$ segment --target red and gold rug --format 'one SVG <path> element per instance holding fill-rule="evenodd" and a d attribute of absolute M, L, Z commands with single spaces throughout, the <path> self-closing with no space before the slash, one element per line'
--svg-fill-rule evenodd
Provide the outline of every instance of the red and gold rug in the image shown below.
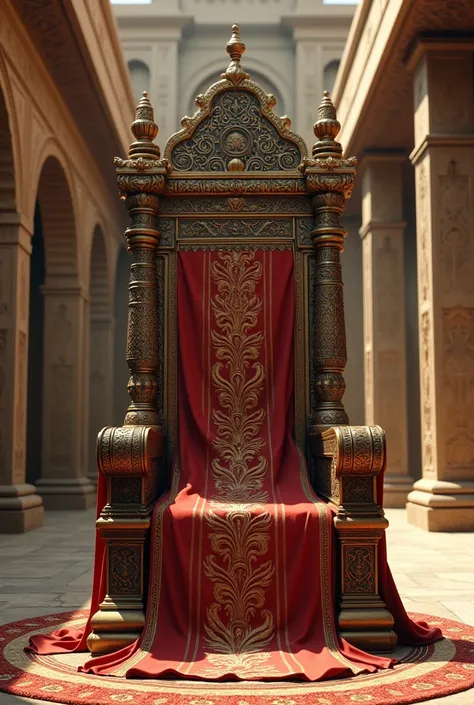
<path fill-rule="evenodd" d="M 7 624 L 0 628 L 0 690 L 16 695 L 61 703 L 97 705 L 112 705 L 117 702 L 136 705 L 347 705 L 366 702 L 372 705 L 406 705 L 466 690 L 474 686 L 474 628 L 455 621 L 423 615 L 410 615 L 414 619 L 424 619 L 432 626 L 440 626 L 446 638 L 433 644 L 416 648 L 398 648 L 395 655 L 399 662 L 393 669 L 342 679 L 320 682 L 213 682 L 174 680 L 145 680 L 98 676 L 78 673 L 76 669 L 84 660 L 85 654 L 70 654 L 58 656 L 41 656 L 23 651 L 33 634 L 46 633 L 63 627 L 82 628 L 87 618 L 87 611 L 61 613 Z"/>

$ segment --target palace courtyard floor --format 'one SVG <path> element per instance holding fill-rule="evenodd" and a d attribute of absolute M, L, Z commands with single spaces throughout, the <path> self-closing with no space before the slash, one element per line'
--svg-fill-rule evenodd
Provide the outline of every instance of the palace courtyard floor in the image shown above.
<path fill-rule="evenodd" d="M 89 598 L 94 537 L 94 510 L 83 513 L 47 513 L 44 527 L 29 534 L 0 537 L 0 624 L 30 617 L 64 611 L 85 606 Z M 428 533 L 406 524 L 404 510 L 387 510 L 390 525 L 388 536 L 390 564 L 404 602 L 408 610 L 459 620 L 474 626 L 474 533 L 466 534 Z M 474 705 L 474 689 L 463 693 L 426 702 L 432 705 Z M 16 705 L 41 702 L 0 693 L 0 705 Z"/>

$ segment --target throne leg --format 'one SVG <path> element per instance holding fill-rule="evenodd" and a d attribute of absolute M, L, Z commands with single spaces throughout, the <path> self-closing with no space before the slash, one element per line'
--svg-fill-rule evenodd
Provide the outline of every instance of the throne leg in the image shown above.
<path fill-rule="evenodd" d="M 398 641 L 393 629 L 394 620 L 378 593 L 378 543 L 388 525 L 388 521 L 383 517 L 373 517 L 357 518 L 338 514 L 334 522 L 340 545 L 340 585 L 338 621 L 339 635 L 358 648 L 371 652 L 384 651 L 392 651 Z"/>
<path fill-rule="evenodd" d="M 97 522 L 97 526 L 106 544 L 106 594 L 97 611 L 91 619 L 91 633 L 88 638 L 87 645 L 92 655 L 100 655 L 116 651 L 132 643 L 140 636 L 145 623 L 143 571 L 144 545 L 151 519 L 145 517 L 137 519 L 105 519 L 101 517 Z"/>

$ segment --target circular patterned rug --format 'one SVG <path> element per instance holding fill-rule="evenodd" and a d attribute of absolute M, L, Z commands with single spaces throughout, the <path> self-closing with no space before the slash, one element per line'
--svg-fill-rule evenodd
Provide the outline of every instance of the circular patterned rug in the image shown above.
<path fill-rule="evenodd" d="M 371 705 L 406 705 L 466 690 L 474 685 L 474 628 L 455 621 L 422 615 L 410 615 L 441 627 L 446 638 L 434 644 L 418 648 L 399 647 L 394 654 L 399 662 L 393 669 L 355 677 L 315 683 L 273 682 L 247 682 L 219 683 L 167 680 L 129 680 L 80 674 L 76 669 L 84 660 L 86 654 L 72 654 L 57 656 L 37 656 L 25 653 L 24 648 L 30 636 L 68 626 L 79 628 L 85 623 L 87 612 L 82 611 L 56 614 L 7 624 L 0 628 L 0 690 L 16 695 L 61 703 L 96 705 L 113 705 L 118 702 L 136 705 L 348 705 L 367 702 Z"/>

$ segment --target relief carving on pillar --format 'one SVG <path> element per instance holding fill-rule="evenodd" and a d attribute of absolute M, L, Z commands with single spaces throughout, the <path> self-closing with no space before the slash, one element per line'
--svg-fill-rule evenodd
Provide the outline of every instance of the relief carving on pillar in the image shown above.
<path fill-rule="evenodd" d="M 442 57 L 431 59 L 429 71 L 436 78 L 430 82 L 430 108 L 433 112 L 433 121 L 436 126 L 434 131 L 438 133 L 449 133 L 452 129 L 453 123 L 459 126 L 460 119 L 464 117 L 463 122 L 469 125 L 469 117 L 466 110 L 466 100 L 464 90 L 464 81 L 466 74 L 464 70 L 466 63 L 464 57 L 451 56 L 446 52 Z M 446 99 L 449 94 L 450 98 Z"/>
<path fill-rule="evenodd" d="M 5 430 L 6 426 L 5 421 L 5 403 L 6 401 L 4 397 L 5 387 L 5 367 L 8 331 L 5 327 L 0 330 L 0 478 L 1 478 L 6 467 L 5 449 L 4 445 L 5 437 Z"/>
<path fill-rule="evenodd" d="M 472 251 L 469 234 L 469 176 L 460 174 L 457 162 L 453 158 L 449 163 L 446 174 L 439 176 L 438 187 L 440 214 L 440 258 L 442 269 L 440 279 L 445 293 L 454 293 L 471 294 L 474 289 L 474 279 L 472 275 Z"/>
<path fill-rule="evenodd" d="M 72 343 L 72 323 L 67 306 L 61 302 L 56 308 L 50 332 L 50 355 L 54 361 L 51 365 L 51 398 L 54 400 L 50 409 L 50 465 L 57 468 L 68 468 L 72 462 L 71 449 L 71 442 L 73 430 L 72 398 L 71 394 L 73 383 L 74 367 L 71 363 Z"/>
<path fill-rule="evenodd" d="M 15 430 L 15 472 L 19 472 L 19 479 L 21 479 L 21 474 L 25 467 L 26 457 L 25 458 L 26 444 L 26 421 L 25 414 L 26 410 L 27 356 L 27 335 L 24 331 L 20 331 L 19 335 L 17 356 L 18 372 L 18 384 L 16 401 L 15 418 L 16 429 Z"/>
<path fill-rule="evenodd" d="M 404 420 L 400 414 L 400 410 L 404 408 L 404 400 L 403 387 L 405 379 L 401 369 L 402 361 L 401 352 L 397 350 L 386 350 L 378 352 L 377 358 L 378 362 L 378 382 L 381 392 L 377 399 L 377 420 L 386 432 L 389 451 L 389 472 L 395 470 L 402 469 L 403 460 L 402 453 L 404 445 L 404 435 L 402 431 L 402 424 Z"/>
<path fill-rule="evenodd" d="M 420 304 L 428 300 L 430 287 L 431 261 L 430 252 L 431 246 L 429 228 L 428 191 L 428 177 L 425 164 L 422 163 L 416 173 L 418 182 L 417 197 L 417 222 L 418 240 L 419 256 L 418 260 L 419 266 L 418 274 L 419 278 L 419 290 Z"/>
<path fill-rule="evenodd" d="M 63 363 L 70 362 L 71 350 L 71 345 L 72 323 L 69 316 L 68 307 L 64 304 L 59 304 L 57 307 L 51 330 L 51 352 L 55 357 L 57 361 Z"/>
<path fill-rule="evenodd" d="M 420 364 L 422 381 L 421 388 L 422 453 L 423 461 L 423 472 L 433 472 L 434 455 L 433 444 L 433 409 L 432 386 L 431 342 L 431 327 L 430 312 L 424 311 L 421 316 L 421 360 Z"/>
<path fill-rule="evenodd" d="M 385 236 L 383 242 L 383 246 L 375 250 L 375 259 L 374 274 L 376 279 L 375 288 L 376 295 L 374 303 L 376 311 L 376 333 L 382 337 L 381 343 L 385 346 L 397 345 L 400 341 L 400 334 L 402 323 L 402 311 L 399 306 L 401 273 L 400 269 L 400 250 L 392 244 L 391 237 Z"/>
<path fill-rule="evenodd" d="M 5 316 L 9 314 L 11 302 L 11 271 L 8 265 L 8 262 L 0 259 L 0 315 Z"/>
<path fill-rule="evenodd" d="M 19 305 L 21 323 L 27 323 L 28 307 L 29 287 L 27 279 L 26 267 L 26 263 L 24 257 L 21 262 L 20 269 L 20 274 L 19 297 L 20 298 Z"/>
<path fill-rule="evenodd" d="M 3 406 L 3 395 L 5 388 L 5 371 L 4 367 L 6 360 L 6 353 L 7 343 L 8 329 L 2 328 L 0 331 L 0 406 Z"/>
<path fill-rule="evenodd" d="M 50 413 L 50 441 L 51 445 L 50 456 L 50 462 L 52 466 L 68 469 L 72 462 L 71 452 L 72 442 L 73 423 L 71 405 L 71 391 L 73 379 L 73 365 L 59 363 L 51 366 L 52 381 L 51 396 L 54 401 Z"/>
<path fill-rule="evenodd" d="M 454 470 L 461 470 L 474 467 L 474 417 L 472 411 L 474 404 L 474 308 L 458 306 L 443 309 L 442 321 L 443 339 L 443 371 L 445 411 L 446 451 L 446 467 Z"/>

